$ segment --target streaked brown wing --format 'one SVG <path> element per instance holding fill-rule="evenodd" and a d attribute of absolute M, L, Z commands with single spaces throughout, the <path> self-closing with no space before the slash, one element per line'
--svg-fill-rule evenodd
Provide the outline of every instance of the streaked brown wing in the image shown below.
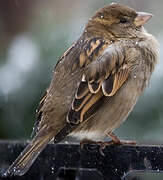
<path fill-rule="evenodd" d="M 101 90 L 99 91 L 95 94 L 93 94 L 89 91 L 88 84 L 87 82 L 81 81 L 77 92 L 73 102 L 72 101 L 72 105 L 67 117 L 67 121 L 74 124 L 78 124 L 78 123 L 83 121 L 84 120 L 84 116 L 87 111 L 100 99 L 103 95 L 102 91 Z M 87 89 L 87 94 L 82 94 L 84 95 L 77 93 L 80 91 L 80 87 L 83 87 Z M 79 94 L 79 96 L 76 95 Z"/>
<path fill-rule="evenodd" d="M 102 83 L 102 90 L 104 95 L 107 96 L 113 96 L 123 84 L 126 80 L 128 77 L 129 73 L 128 69 L 121 69 L 121 70 L 113 75 L 112 75 Z"/>
<path fill-rule="evenodd" d="M 127 79 L 129 75 L 129 71 L 127 66 L 124 62 L 123 54 L 121 57 L 117 54 L 121 50 L 115 49 L 117 50 L 110 49 L 110 51 L 108 50 L 100 57 L 95 61 L 88 65 L 88 66 L 85 71 L 85 72 L 76 92 L 76 94 L 71 106 L 71 107 L 67 116 L 67 121 L 74 124 L 78 124 L 86 120 L 95 113 L 97 107 L 96 106 L 101 99 L 105 96 L 113 96 L 125 82 Z"/>

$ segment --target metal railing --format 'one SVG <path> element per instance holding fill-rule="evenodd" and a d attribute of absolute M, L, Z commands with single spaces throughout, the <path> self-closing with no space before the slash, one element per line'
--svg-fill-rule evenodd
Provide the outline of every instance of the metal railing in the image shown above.
<path fill-rule="evenodd" d="M 152 175 L 149 173 L 161 173 L 163 169 L 163 146 L 154 146 L 149 145 L 133 146 L 109 146 L 101 151 L 99 145 L 86 145 L 81 149 L 78 144 L 49 144 L 37 159 L 30 169 L 25 175 L 20 177 L 0 178 L 0 179 L 23 180 L 77 180 L 131 180 L 137 180 L 152 179 Z M 26 145 L 26 142 L 16 142 L 0 141 L 0 174 L 2 174 L 16 158 Z M 163 174 L 161 179 L 155 178 L 153 179 L 162 180 L 163 178 Z M 147 173 L 147 178 L 145 178 Z M 160 175 L 157 177 L 161 177 Z"/>

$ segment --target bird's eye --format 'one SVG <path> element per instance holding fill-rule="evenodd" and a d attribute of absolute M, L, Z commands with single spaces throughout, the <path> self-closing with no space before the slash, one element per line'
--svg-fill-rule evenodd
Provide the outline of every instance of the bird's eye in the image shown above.
<path fill-rule="evenodd" d="M 125 18 L 121 18 L 120 21 L 120 23 L 127 23 L 129 21 Z"/>

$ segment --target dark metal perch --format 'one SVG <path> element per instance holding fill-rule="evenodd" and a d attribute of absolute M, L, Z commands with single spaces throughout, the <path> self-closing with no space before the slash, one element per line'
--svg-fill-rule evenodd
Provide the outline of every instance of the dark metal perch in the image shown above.
<path fill-rule="evenodd" d="M 33 165 L 30 169 L 24 176 L 18 177 L 14 177 L 0 178 L 0 179 L 19 180 L 28 180 L 32 179 L 37 180 L 78 180 L 84 179 L 95 180 L 118 180 L 122 179 L 126 180 L 133 179 L 134 175 L 140 172 L 155 172 L 157 173 L 163 171 L 163 146 L 111 146 L 107 147 L 100 152 L 98 145 L 84 145 L 82 150 L 78 144 L 49 144 L 41 154 Z M 26 142 L 4 141 L 0 141 L 0 174 L 3 174 L 7 167 L 12 163 L 27 144 Z"/>

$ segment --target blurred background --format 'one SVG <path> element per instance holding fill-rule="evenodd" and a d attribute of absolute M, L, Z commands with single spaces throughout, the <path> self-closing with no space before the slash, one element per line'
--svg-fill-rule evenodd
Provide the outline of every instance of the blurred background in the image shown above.
<path fill-rule="evenodd" d="M 58 59 L 67 48 L 75 41 L 79 38 L 89 17 L 98 9 L 114 1 L 107 0 L 59 0 L 34 0 L 6 0 L 0 2 L 0 139 L 29 139 L 35 119 L 35 111 L 42 96 L 49 85 L 52 75 L 52 71 Z M 136 140 L 141 143 L 159 144 L 163 143 L 163 83 L 163 63 L 161 60 L 163 56 L 163 52 L 160 52 L 159 64 L 157 66 L 150 82 L 149 86 L 139 100 L 134 110 L 123 125 L 115 133 L 123 139 L 127 139 Z M 145 11 L 154 14 L 154 16 L 145 27 L 151 33 L 159 40 L 161 49 L 163 45 L 163 23 L 161 23 L 163 1 L 159 0 L 155 1 L 151 0 L 121 0 L 113 2 L 119 2 L 130 6 L 138 11 Z"/>

